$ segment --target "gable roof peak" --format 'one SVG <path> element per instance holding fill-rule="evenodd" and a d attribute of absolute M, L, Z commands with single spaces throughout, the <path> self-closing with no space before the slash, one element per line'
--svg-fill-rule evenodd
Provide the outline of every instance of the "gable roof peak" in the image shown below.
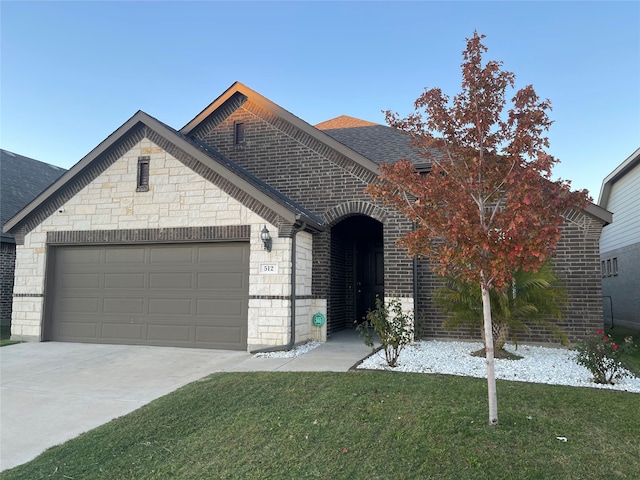
<path fill-rule="evenodd" d="M 237 81 L 236 81 L 215 100 L 184 126 L 178 133 L 189 138 L 193 136 L 199 127 L 206 122 L 208 117 L 219 109 L 223 108 L 226 102 L 236 95 L 241 95 L 248 101 L 252 102 L 306 134 L 349 158 L 374 173 L 379 173 L 378 166 L 375 161 L 348 147 L 339 141 L 316 128 L 252 89 Z M 365 123 L 360 126 L 371 126 L 384 127 L 377 124 L 354 119 Z"/>
<path fill-rule="evenodd" d="M 324 130 L 350 128 L 373 126 L 378 126 L 379 124 L 360 119 L 358 118 L 345 115 L 341 115 L 332 119 L 330 119 L 315 125 L 315 129 Z"/>
<path fill-rule="evenodd" d="M 617 182 L 638 165 L 640 165 L 640 147 L 635 150 L 635 151 L 613 170 L 610 174 L 606 176 L 602 183 L 598 201 L 598 205 L 603 208 L 607 208 L 613 184 Z"/>
<path fill-rule="evenodd" d="M 51 209 L 57 193 L 62 191 L 84 172 L 90 172 L 90 167 L 119 145 L 121 141 L 139 128 L 146 128 L 145 138 L 153 138 L 148 135 L 153 134 L 163 142 L 180 150 L 211 171 L 225 179 L 228 184 L 232 185 L 259 202 L 264 207 L 287 222 L 294 224 L 300 220 L 305 223 L 307 231 L 319 231 L 323 230 L 322 219 L 300 206 L 278 191 L 265 184 L 210 147 L 206 147 L 200 142 L 186 136 L 139 109 L 134 115 L 64 174 L 21 210 L 6 222 L 4 228 L 6 232 L 18 231 L 39 209 Z M 87 182 L 93 181 L 93 178 L 86 178 Z M 76 194 L 68 190 L 72 196 Z M 92 174 L 98 175 L 94 170 Z"/>
<path fill-rule="evenodd" d="M 246 97 L 263 98 L 259 94 L 240 82 L 236 81 L 229 87 L 178 131 L 187 136 L 191 136 L 191 134 L 208 116 L 222 105 L 233 96 L 238 93 Z"/>

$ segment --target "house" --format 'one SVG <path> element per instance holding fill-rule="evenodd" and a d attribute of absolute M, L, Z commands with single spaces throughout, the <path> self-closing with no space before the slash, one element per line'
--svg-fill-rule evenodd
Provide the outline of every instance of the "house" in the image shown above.
<path fill-rule="evenodd" d="M 600 207 L 612 212 L 614 221 L 603 229 L 600 242 L 602 285 L 605 314 L 605 322 L 640 329 L 640 214 L 640 148 L 639 148 L 603 180 L 598 203 Z"/>
<path fill-rule="evenodd" d="M 40 193 L 51 183 L 64 173 L 64 169 L 5 150 L 0 149 L 0 225 L 2 225 L 24 207 Z M 11 234 L 0 232 L 0 326 L 10 326 L 12 311 L 14 270 L 16 251 L 15 239 Z"/>
<path fill-rule="evenodd" d="M 338 330 L 350 328 L 373 306 L 376 295 L 399 298 L 405 310 L 414 310 L 418 334 L 429 337 L 453 336 L 441 328 L 442 316 L 431 303 L 431 292 L 439 283 L 424 261 L 411 258 L 395 242 L 411 225 L 407 220 L 373 201 L 362 190 L 379 175 L 378 163 L 408 156 L 428 168 L 423 159 L 411 151 L 408 138 L 391 128 L 344 116 L 312 126 L 241 83 L 235 83 L 178 131 L 140 110 L 5 225 L 18 244 L 13 322 L 16 328 L 12 335 L 22 339 L 163 345 L 249 350 L 286 347 L 312 339 L 324 341 Z M 607 212 L 591 204 L 585 210 L 568 214 L 556 264 L 568 286 L 571 303 L 562 324 L 572 338 L 578 338 L 603 324 L 598 244 L 602 226 L 610 220 Z M 532 331 L 529 338 L 546 340 L 545 332 Z"/>

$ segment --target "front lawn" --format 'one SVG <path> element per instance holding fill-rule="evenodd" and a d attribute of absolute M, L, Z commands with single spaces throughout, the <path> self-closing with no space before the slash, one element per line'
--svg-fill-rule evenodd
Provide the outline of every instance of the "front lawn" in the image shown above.
<path fill-rule="evenodd" d="M 473 378 L 375 371 L 357 371 L 342 373 L 220 373 L 191 384 L 132 413 L 49 450 L 30 463 L 0 474 L 1 479 L 297 479 L 585 479 L 637 479 L 640 471 L 640 394 L 593 389 L 498 381 L 500 426 L 488 427 L 486 380 Z"/>
<path fill-rule="evenodd" d="M 0 326 L 0 347 L 14 344 L 19 343 L 21 342 L 15 341 L 11 341 L 10 338 L 11 334 L 11 330 L 10 326 Z"/>

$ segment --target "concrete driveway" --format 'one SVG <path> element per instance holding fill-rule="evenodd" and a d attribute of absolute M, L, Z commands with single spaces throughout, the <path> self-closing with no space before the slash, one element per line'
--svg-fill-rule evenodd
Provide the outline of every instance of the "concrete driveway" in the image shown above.
<path fill-rule="evenodd" d="M 345 371 L 371 352 L 356 335 L 345 335 L 327 343 L 302 356 L 294 358 L 256 358 L 245 352 L 180 348 L 66 343 L 51 342 L 19 344 L 0 348 L 0 471 L 28 462 L 50 447 L 60 444 L 84 432 L 131 412 L 153 400 L 212 373 L 224 371 Z"/>
<path fill-rule="evenodd" d="M 249 354 L 245 352 L 137 346 L 103 345 L 46 342 L 42 343 L 27 343 L 0 348 L 1 385 L 0 396 L 0 471 L 30 461 L 47 448 L 64 442 L 82 433 L 132 411 L 180 387 L 214 372 L 222 371 L 249 358 Z"/>

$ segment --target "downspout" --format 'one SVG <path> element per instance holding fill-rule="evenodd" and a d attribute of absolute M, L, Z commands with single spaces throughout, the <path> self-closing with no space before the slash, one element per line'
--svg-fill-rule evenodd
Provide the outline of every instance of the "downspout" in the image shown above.
<path fill-rule="evenodd" d="M 414 323 L 413 328 L 414 332 L 413 336 L 415 341 L 416 328 L 418 320 L 418 281 L 417 277 L 418 271 L 418 258 L 416 254 L 413 257 L 413 313 Z"/>
<path fill-rule="evenodd" d="M 288 351 L 292 349 L 295 343 L 296 308 L 296 266 L 297 268 L 296 241 L 297 233 L 306 227 L 306 222 L 301 222 L 300 224 L 296 223 L 293 225 L 292 234 L 291 257 L 291 263 L 292 267 L 291 274 L 291 293 L 290 297 L 291 301 L 290 312 L 290 340 L 286 345 L 274 346 L 250 351 L 251 354 L 281 351 Z"/>
<path fill-rule="evenodd" d="M 414 254 L 413 259 L 413 310 L 414 326 L 414 341 L 415 339 L 415 335 L 418 318 L 418 258 L 417 254 Z M 416 229 L 416 224 L 414 221 L 412 224 L 412 230 L 415 231 Z"/>

